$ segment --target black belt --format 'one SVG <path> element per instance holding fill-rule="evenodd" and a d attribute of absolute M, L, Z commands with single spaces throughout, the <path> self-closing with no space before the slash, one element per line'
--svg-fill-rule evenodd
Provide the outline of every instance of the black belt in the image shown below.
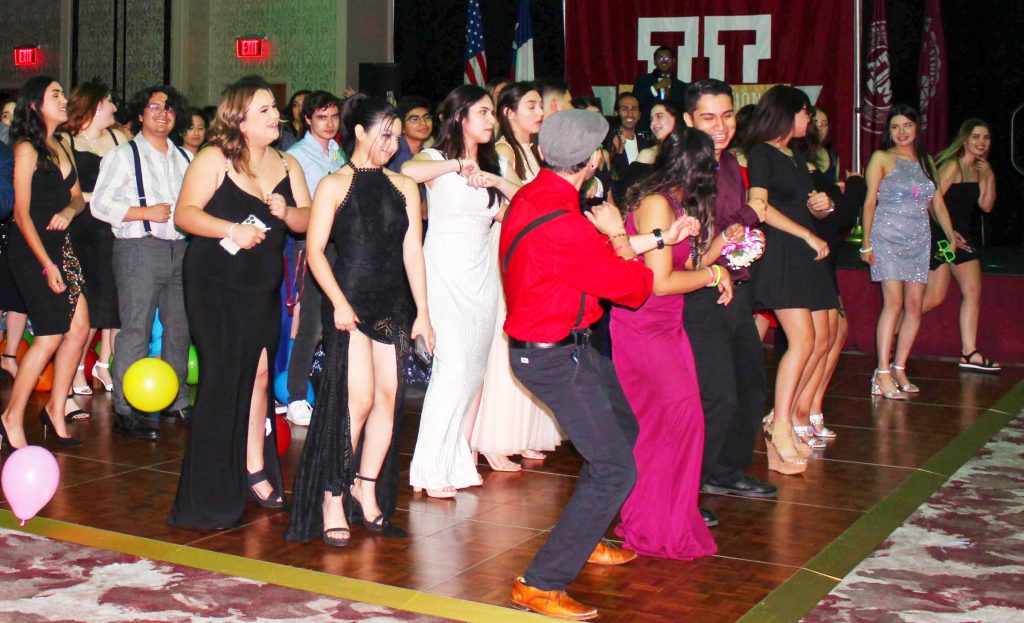
<path fill-rule="evenodd" d="M 510 348 L 525 349 L 547 349 L 556 348 L 564 346 L 575 345 L 588 346 L 591 333 L 590 329 L 574 329 L 564 338 L 555 342 L 537 342 L 523 341 L 509 336 L 509 344 Z"/>

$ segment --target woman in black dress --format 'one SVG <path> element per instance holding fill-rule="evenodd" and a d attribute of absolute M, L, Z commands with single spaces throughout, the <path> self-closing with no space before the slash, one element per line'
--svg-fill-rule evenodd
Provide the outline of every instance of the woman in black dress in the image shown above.
<path fill-rule="evenodd" d="M 266 508 L 284 508 L 283 483 L 277 458 L 273 402 L 268 376 L 268 363 L 274 359 L 281 324 L 279 290 L 283 275 L 281 258 L 287 228 L 301 233 L 306 230 L 311 202 L 301 167 L 293 157 L 269 147 L 279 136 L 279 116 L 269 84 L 252 76 L 227 87 L 222 96 L 208 146 L 197 155 L 186 174 L 174 215 L 176 227 L 193 235 L 184 260 L 183 273 L 187 315 L 199 358 L 199 385 L 177 495 L 169 520 L 172 525 L 201 529 L 220 529 L 234 526 L 243 514 L 247 496 Z"/>
<path fill-rule="evenodd" d="M 89 321 L 81 269 L 67 230 L 72 220 L 84 210 L 84 204 L 73 160 L 67 146 L 55 134 L 56 127 L 67 121 L 67 102 L 60 84 L 51 78 L 40 76 L 28 80 L 19 93 L 12 130 L 15 148 L 15 196 L 14 219 L 17 226 L 11 233 L 8 248 L 10 268 L 27 305 L 36 338 L 22 360 L 0 428 L 4 441 L 17 449 L 26 445 L 23 423 L 25 408 L 39 377 L 52 356 L 54 363 L 51 395 L 38 416 L 45 431 L 55 430 L 57 444 L 68 446 L 80 445 L 79 441 L 68 436 L 65 424 L 65 403 L 88 331 Z"/>
<path fill-rule="evenodd" d="M 73 90 L 69 99 L 68 121 L 64 128 L 71 137 L 71 150 L 74 155 L 86 208 L 82 215 L 74 221 L 70 229 L 72 242 L 81 263 L 84 277 L 89 286 L 88 304 L 91 329 L 86 345 L 91 344 L 97 330 L 101 331 L 99 358 L 91 371 L 93 379 L 99 381 L 107 391 L 111 391 L 113 382 L 109 370 L 113 337 L 120 325 L 118 310 L 117 290 L 113 274 L 112 260 L 114 238 L 110 225 L 93 217 L 89 205 L 99 172 L 100 160 L 118 145 L 128 140 L 124 133 L 112 127 L 117 109 L 112 100 L 109 88 L 98 83 L 82 83 Z M 93 392 L 85 377 L 85 352 L 83 351 L 72 388 L 74 394 L 88 395 Z M 88 412 L 79 411 L 81 418 L 88 418 Z"/>
<path fill-rule="evenodd" d="M 404 534 L 389 524 L 396 507 L 399 471 L 397 435 L 404 388 L 401 371 L 412 340 L 421 335 L 432 352 L 434 336 L 428 316 L 418 188 L 410 178 L 383 168 L 397 150 L 402 124 L 394 108 L 381 98 L 357 98 L 346 105 L 345 124 L 348 136 L 355 139 L 349 163 L 318 184 L 307 239 L 308 265 L 324 292 L 323 335 L 325 355 L 324 370 L 294 489 L 294 505 L 286 538 L 304 542 L 319 537 L 332 546 L 347 546 L 350 533 L 344 510 L 360 510 L 361 520 L 368 529 L 386 534 Z M 330 239 L 339 254 L 332 267 L 323 253 Z"/>
<path fill-rule="evenodd" d="M 830 201 L 827 196 L 816 192 L 803 154 L 789 149 L 790 140 L 806 136 L 810 104 L 805 93 L 793 87 L 778 85 L 768 90 L 757 104 L 747 137 L 747 155 L 750 199 L 762 199 L 772 208 L 763 228 L 766 238 L 765 254 L 752 268 L 752 300 L 754 309 L 773 310 L 788 338 L 789 347 L 779 361 L 775 389 L 774 417 L 767 417 L 765 430 L 769 449 L 769 468 L 784 474 L 796 474 L 804 471 L 810 447 L 798 440 L 793 432 L 792 417 L 797 398 L 806 386 L 816 387 L 824 368 L 817 365 L 827 351 L 831 338 L 828 327 L 828 310 L 837 307 L 837 295 L 826 264 L 821 261 L 829 252 L 828 245 L 815 234 L 810 205 Z M 776 210 L 796 228 L 781 229 L 772 214 Z"/>
<path fill-rule="evenodd" d="M 983 355 L 977 347 L 977 341 L 982 283 L 980 261 L 969 240 L 976 209 L 988 214 L 993 210 L 996 198 L 996 180 L 988 159 L 991 143 L 991 130 L 985 121 L 974 118 L 963 123 L 954 142 L 936 157 L 936 165 L 939 169 L 939 186 L 947 207 L 954 230 L 968 240 L 958 248 L 952 263 L 943 262 L 936 242 L 945 238 L 941 228 L 932 222 L 932 245 L 927 288 L 924 296 L 923 311 L 927 312 L 941 305 L 948 291 L 951 273 L 958 283 L 962 298 L 959 314 L 959 323 L 961 346 L 959 368 L 964 371 L 995 373 L 1001 371 L 1001 366 Z"/>

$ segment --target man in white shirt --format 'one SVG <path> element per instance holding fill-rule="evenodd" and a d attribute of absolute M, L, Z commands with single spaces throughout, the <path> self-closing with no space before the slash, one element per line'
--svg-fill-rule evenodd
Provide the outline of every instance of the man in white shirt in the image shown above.
<path fill-rule="evenodd" d="M 96 218 L 110 223 L 115 237 L 113 252 L 113 270 L 118 293 L 121 328 L 115 341 L 114 362 L 114 409 L 118 417 L 117 431 L 134 438 L 149 440 L 159 440 L 159 432 L 143 413 L 128 404 L 123 391 L 123 377 L 129 366 L 147 355 L 155 310 L 159 308 L 163 327 L 161 356 L 176 372 L 179 382 L 178 394 L 164 415 L 187 421 L 191 411 L 185 380 L 190 336 L 185 309 L 182 279 L 182 263 L 186 248 L 184 236 L 173 225 L 173 211 L 189 161 L 184 151 L 174 145 L 168 138 L 178 124 L 187 122 L 187 101 L 177 90 L 168 86 L 146 88 L 134 96 L 129 104 L 130 114 L 140 122 L 141 130 L 131 142 L 119 146 L 103 158 L 90 207 Z"/>
<path fill-rule="evenodd" d="M 321 314 L 322 296 L 318 285 L 305 268 L 305 236 L 298 235 L 293 247 L 293 257 L 302 262 L 293 273 L 296 277 L 293 292 L 288 293 L 289 298 L 299 293 L 299 325 L 290 356 L 287 380 L 288 398 L 287 419 L 297 426 L 308 426 L 313 411 L 307 399 L 307 386 L 315 350 L 321 338 Z M 302 113 L 309 130 L 301 140 L 288 149 L 288 153 L 296 158 L 302 168 L 310 193 L 314 194 L 319 181 L 340 168 L 347 161 L 334 138 L 338 131 L 340 120 L 340 101 L 332 94 L 325 91 L 316 91 L 305 96 Z M 334 256 L 328 251 L 329 260 Z"/>

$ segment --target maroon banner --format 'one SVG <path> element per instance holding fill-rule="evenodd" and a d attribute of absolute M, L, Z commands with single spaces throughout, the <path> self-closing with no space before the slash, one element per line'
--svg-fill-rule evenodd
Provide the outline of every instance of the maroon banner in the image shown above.
<path fill-rule="evenodd" d="M 862 114 L 860 155 L 862 165 L 866 166 L 871 154 L 881 146 L 885 133 L 889 130 L 885 127 L 888 113 L 892 106 L 892 83 L 886 8 L 887 0 L 875 0 L 872 21 L 869 28 L 869 41 L 865 56 L 865 69 Z"/>
<path fill-rule="evenodd" d="M 621 85 L 632 85 L 638 76 L 653 71 L 653 52 L 662 45 L 676 50 L 678 78 L 686 83 L 712 76 L 734 85 L 786 83 L 804 89 L 813 103 L 819 104 L 829 112 L 834 144 L 846 163 L 852 162 L 852 139 L 854 111 L 854 0 L 635 0 L 565 0 L 566 75 L 574 95 L 592 93 L 602 98 L 606 106 Z M 737 104 L 748 103 L 738 98 Z"/>
<path fill-rule="evenodd" d="M 926 5 L 923 28 L 921 53 L 919 58 L 918 83 L 920 94 L 920 106 L 919 131 L 924 132 L 924 143 L 927 150 L 933 154 L 944 148 L 948 139 L 948 67 L 941 16 L 941 4 L 939 0 L 928 0 Z"/>

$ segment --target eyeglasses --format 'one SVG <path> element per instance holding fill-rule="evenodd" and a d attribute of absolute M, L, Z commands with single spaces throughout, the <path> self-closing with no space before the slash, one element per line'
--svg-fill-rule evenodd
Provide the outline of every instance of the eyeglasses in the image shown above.
<path fill-rule="evenodd" d="M 145 104 L 145 108 L 154 114 L 162 112 L 173 115 L 176 114 L 175 108 L 171 105 L 164 103 L 165 104 L 154 102 Z"/>
<path fill-rule="evenodd" d="M 816 127 L 821 128 L 829 127 L 829 125 L 830 125 L 828 121 L 815 121 L 815 123 Z"/>
<path fill-rule="evenodd" d="M 658 61 L 667 61 L 672 60 L 672 56 L 668 54 L 661 54 L 655 56 L 655 60 Z"/>
<path fill-rule="evenodd" d="M 406 122 L 412 124 L 421 124 L 419 123 L 427 124 L 432 122 L 433 118 L 432 114 L 426 114 L 424 115 L 415 115 L 407 117 Z"/>
<path fill-rule="evenodd" d="M 937 259 L 951 264 L 955 259 L 956 255 L 955 251 L 947 240 L 943 239 L 937 241 L 938 252 L 933 256 Z"/>

